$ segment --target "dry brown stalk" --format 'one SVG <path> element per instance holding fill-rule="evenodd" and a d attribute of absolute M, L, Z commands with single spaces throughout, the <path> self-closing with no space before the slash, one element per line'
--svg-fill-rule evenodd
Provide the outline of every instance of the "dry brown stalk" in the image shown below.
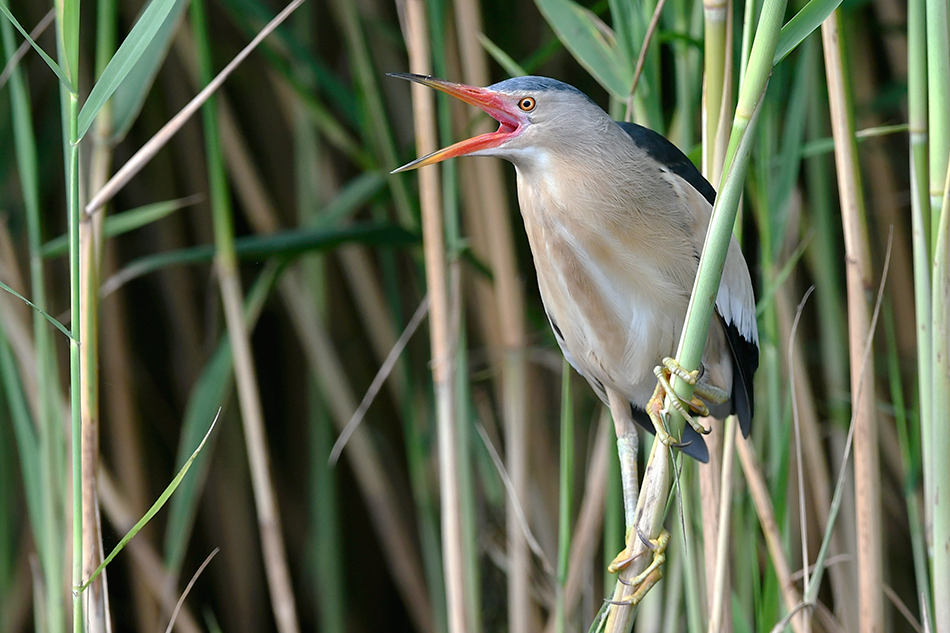
<path fill-rule="evenodd" d="M 478 160 L 473 167 L 476 175 L 474 186 L 468 188 L 479 198 L 476 206 L 469 205 L 466 209 L 468 216 L 481 215 L 480 222 L 473 224 L 484 228 L 480 241 L 486 249 L 493 276 L 496 303 L 490 307 L 496 312 L 503 348 L 500 365 L 496 360 L 495 367 L 501 370 L 501 395 L 505 433 L 506 468 L 511 478 L 516 498 L 528 500 L 528 452 L 529 422 L 527 418 L 528 385 L 526 360 L 524 356 L 525 338 L 524 306 L 515 254 L 512 228 L 508 212 L 509 207 L 502 174 L 503 164 L 495 160 Z M 513 500 L 509 498 L 506 523 L 508 556 L 508 614 L 509 630 L 513 633 L 528 633 L 539 629 L 538 613 L 530 594 L 531 559 L 528 545 L 514 513 Z M 482 26 L 479 3 L 468 0 L 454 0 L 463 81 L 482 87 L 490 83 L 487 57 L 478 39 Z M 492 125 L 487 119 L 482 125 Z"/>
<path fill-rule="evenodd" d="M 871 377 L 860 389 L 863 368 L 862 355 L 869 335 L 870 313 L 867 294 L 871 286 L 871 267 L 864 206 L 854 133 L 849 90 L 845 78 L 838 24 L 840 19 L 840 8 L 822 24 L 822 33 L 830 106 L 846 257 L 851 389 L 853 414 L 855 421 L 854 446 L 854 468 L 858 549 L 857 562 L 859 601 L 859 627 L 863 632 L 872 633 L 883 630 L 884 614 L 881 530 L 880 526 L 881 506 L 878 422 L 876 417 L 873 355 L 867 359 L 867 375 Z"/>
<path fill-rule="evenodd" d="M 458 467 L 457 435 L 455 415 L 456 397 L 454 386 L 454 360 L 458 336 L 452 325 L 458 322 L 453 316 L 454 297 L 450 292 L 444 239 L 438 170 L 429 168 L 418 171 L 422 221 L 426 283 L 430 299 L 430 333 L 433 382 L 436 400 L 441 506 L 443 561 L 449 629 L 450 633 L 461 633 L 468 630 L 472 615 L 468 610 L 474 606 L 466 603 L 466 592 Z M 406 0 L 405 5 L 406 20 L 404 38 L 407 43 L 410 72 L 429 75 L 431 69 L 430 52 L 425 3 L 421 0 Z M 436 119 L 433 93 L 414 83 L 411 88 L 417 151 L 425 155 L 437 148 Z"/>
<path fill-rule="evenodd" d="M 735 444 L 745 478 L 747 482 L 766 541 L 772 562 L 778 578 L 786 608 L 791 612 L 797 608 L 801 601 L 801 596 L 791 578 L 791 570 L 784 552 L 781 533 L 776 520 L 769 492 L 755 454 L 754 447 L 750 441 L 740 437 Z M 794 632 L 800 633 L 804 630 L 803 616 L 799 614 L 791 622 Z"/>

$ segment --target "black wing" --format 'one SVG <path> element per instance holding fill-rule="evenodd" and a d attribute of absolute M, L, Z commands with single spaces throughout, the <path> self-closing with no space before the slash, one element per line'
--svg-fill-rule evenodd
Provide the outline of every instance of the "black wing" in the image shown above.
<path fill-rule="evenodd" d="M 715 190 L 685 154 L 672 143 L 661 135 L 645 127 L 630 122 L 617 122 L 620 126 L 631 138 L 636 145 L 645 150 L 650 157 L 669 168 L 671 172 L 680 176 L 696 189 L 710 204 L 714 204 L 716 194 Z"/>
<path fill-rule="evenodd" d="M 732 405 L 732 413 L 736 414 L 744 437 L 748 437 L 751 429 L 751 422 L 754 412 L 754 400 L 753 377 L 759 362 L 759 349 L 756 343 L 745 339 L 739 332 L 734 323 L 727 323 L 716 312 L 722 323 L 731 352 L 734 372 L 731 397 Z"/>

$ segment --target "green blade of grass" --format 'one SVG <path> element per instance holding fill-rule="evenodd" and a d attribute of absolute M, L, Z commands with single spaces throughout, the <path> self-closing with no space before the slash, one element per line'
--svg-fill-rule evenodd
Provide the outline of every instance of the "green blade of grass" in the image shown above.
<path fill-rule="evenodd" d="M 821 25 L 840 5 L 843 0 L 810 0 L 797 14 L 782 27 L 773 58 L 773 65 L 777 64 L 799 45 Z"/>
<path fill-rule="evenodd" d="M 104 221 L 103 232 L 104 238 L 111 238 L 131 231 L 159 220 L 188 205 L 193 204 L 199 200 L 200 196 L 191 196 L 186 198 L 164 201 L 147 205 L 109 216 Z M 63 235 L 45 243 L 41 249 L 42 257 L 49 258 L 65 255 L 68 249 L 68 236 Z"/>
<path fill-rule="evenodd" d="M 55 327 L 70 339 L 74 339 L 69 330 L 61 323 L 59 321 L 5 283 L 0 282 L 0 288 L 6 291 L 21 300 L 51 323 Z"/>
<path fill-rule="evenodd" d="M 307 225 L 313 228 L 327 228 L 338 226 L 354 214 L 356 210 L 364 207 L 386 184 L 386 180 L 379 171 L 367 171 L 347 183 L 325 207 L 322 211 L 307 221 Z"/>
<path fill-rule="evenodd" d="M 72 91 L 72 85 L 61 66 L 54 61 L 33 39 L 29 34 L 16 19 L 10 11 L 5 0 L 0 1 L 0 11 L 15 27 L 24 37 L 36 51 L 56 75 L 60 81 L 68 90 Z"/>
<path fill-rule="evenodd" d="M 932 444 L 932 455 L 934 474 L 933 498 L 928 502 L 932 505 L 933 519 L 933 556 L 931 562 L 933 569 L 933 594 L 935 598 L 934 617 L 937 631 L 944 631 L 950 624 L 950 607 L 943 598 L 950 593 L 950 474 L 941 462 L 950 451 L 950 427 L 942 417 L 950 407 L 950 166 L 948 166 L 942 203 L 933 210 L 937 213 L 944 207 L 938 217 L 939 223 L 934 226 L 936 232 L 931 295 L 932 299 L 932 343 L 933 347 L 932 392 L 932 416 L 929 440 Z"/>
<path fill-rule="evenodd" d="M 756 318 L 761 319 L 772 302 L 777 291 L 783 284 L 793 271 L 806 251 L 814 234 L 810 231 L 801 241 L 792 254 L 790 255 L 776 274 L 774 274 L 774 279 L 770 281 L 758 299 L 756 306 Z"/>
<path fill-rule="evenodd" d="M 85 590 L 98 576 L 105 568 L 124 548 L 128 543 L 161 509 L 178 487 L 194 461 L 205 445 L 217 422 L 219 416 L 216 415 L 202 440 L 175 477 L 165 489 L 156 501 L 143 516 L 118 543 L 93 573 L 78 589 L 79 594 Z"/>
<path fill-rule="evenodd" d="M 152 0 L 114 55 L 91 91 L 79 114 L 78 125 L 79 125 L 77 141 L 83 138 L 100 110 L 127 76 L 145 52 L 175 5 L 177 0 Z"/>
<path fill-rule="evenodd" d="M 564 593 L 567 580 L 571 538 L 571 522 L 573 513 L 574 453 L 574 418 L 570 387 L 571 367 L 565 358 L 562 363 L 561 427 L 560 462 L 560 488 L 556 604 L 556 632 L 563 633 L 566 629 L 566 606 L 564 602 Z"/>
<path fill-rule="evenodd" d="M 583 67 L 617 100 L 624 101 L 629 95 L 633 79 L 633 67 L 619 49 L 614 37 L 609 33 L 592 12 L 582 7 L 572 0 L 536 0 L 536 5 L 561 41 Z"/>
<path fill-rule="evenodd" d="M 340 229 L 304 229 L 244 237 L 236 240 L 235 247 L 238 259 L 266 259 L 272 257 L 293 257 L 309 252 L 323 250 L 350 243 L 358 243 L 400 248 L 418 243 L 418 236 L 400 227 L 386 224 L 366 223 Z M 206 263 L 212 261 L 215 253 L 213 245 L 203 245 L 137 258 L 102 285 L 102 292 L 105 296 L 133 279 L 170 266 L 187 264 Z"/>
<path fill-rule="evenodd" d="M 895 124 L 862 129 L 855 132 L 855 137 L 859 143 L 871 138 L 879 137 L 897 133 L 902 133 L 907 132 L 909 128 L 908 124 Z M 801 158 L 808 158 L 824 154 L 831 154 L 834 150 L 834 139 L 830 137 L 824 137 L 818 139 L 812 140 L 805 143 L 801 146 Z"/>
<path fill-rule="evenodd" d="M 203 424 L 217 409 L 226 406 L 233 383 L 233 360 L 229 338 L 224 337 L 192 389 L 185 410 L 179 444 L 177 463 L 184 463 L 188 460 L 189 450 L 203 433 Z M 197 506 L 204 486 L 205 477 L 213 445 L 193 463 L 194 474 L 180 483 L 178 493 L 171 500 L 168 522 L 165 529 L 164 551 L 166 563 L 173 576 L 177 576 L 186 552 Z M 265 302 L 278 278 L 281 268 L 275 265 L 267 267 L 250 289 L 245 300 L 245 321 L 249 330 L 253 330 Z"/>
<path fill-rule="evenodd" d="M 512 77 L 525 76 L 528 72 L 490 39 L 483 33 L 479 35 L 479 41 L 488 54 Z"/>
<path fill-rule="evenodd" d="M 116 87 L 112 96 L 114 139 L 124 138 L 129 129 L 137 118 L 161 66 L 165 60 L 173 38 L 178 30 L 187 4 L 186 0 L 173 0 L 173 4 L 138 59 L 132 66 L 125 77 Z"/>
<path fill-rule="evenodd" d="M 796 61 L 791 85 L 784 105 L 785 115 L 782 127 L 782 136 L 777 157 L 777 167 L 772 174 L 772 183 L 768 190 L 770 214 L 768 220 L 771 225 L 768 229 L 774 237 L 772 259 L 777 258 L 779 249 L 783 241 L 780 236 L 785 236 L 791 206 L 789 202 L 798 179 L 801 164 L 800 151 L 803 142 L 808 101 L 808 96 L 813 89 L 812 72 L 815 63 L 816 51 L 815 41 L 809 41 Z"/>

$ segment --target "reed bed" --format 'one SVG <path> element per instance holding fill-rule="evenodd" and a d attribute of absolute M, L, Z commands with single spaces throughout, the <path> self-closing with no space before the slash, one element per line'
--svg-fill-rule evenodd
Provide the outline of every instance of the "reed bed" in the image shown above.
<path fill-rule="evenodd" d="M 59 0 L 53 5 L 17 0 L 1 4 L 0 178 L 0 631 L 417 631 L 423 633 L 573 631 L 950 631 L 950 109 L 950 14 L 946 0 L 607 1 L 337 0 L 284 3 L 259 0 Z M 625 534 L 617 452 L 609 415 L 560 355 L 540 303 L 509 166 L 493 159 L 462 159 L 408 174 L 388 173 L 414 157 L 493 127 L 483 113 L 384 74 L 407 70 L 483 86 L 520 73 L 553 76 L 581 88 L 615 117 L 649 125 L 682 148 L 720 192 L 695 296 L 713 296 L 729 236 L 739 235 L 756 287 L 761 353 L 752 436 L 744 440 L 731 420 L 714 426 L 710 464 L 695 464 L 640 437 L 642 534 L 672 533 L 662 580 L 637 608 L 608 603 L 632 592 L 624 582 L 650 561 L 644 555 L 618 577 L 605 573 Z M 696 299 L 677 358 L 688 368 L 698 363 L 712 306 Z"/>

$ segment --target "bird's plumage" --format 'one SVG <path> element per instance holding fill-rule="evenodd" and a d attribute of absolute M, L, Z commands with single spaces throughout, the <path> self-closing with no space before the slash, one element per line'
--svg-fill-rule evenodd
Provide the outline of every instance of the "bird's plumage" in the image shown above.
<path fill-rule="evenodd" d="M 588 380 L 605 403 L 620 396 L 630 402 L 632 417 L 652 432 L 653 426 L 645 412 L 657 381 L 652 369 L 676 352 L 715 197 L 714 189 L 680 150 L 654 131 L 629 123 L 618 123 L 578 89 L 547 77 L 518 77 L 481 89 L 424 78 L 408 77 L 458 96 L 484 109 L 502 123 L 497 132 L 459 143 L 409 165 L 426 164 L 464 153 L 502 157 L 516 165 L 519 202 L 537 273 L 543 304 L 560 347 L 571 365 Z M 743 434 L 748 435 L 753 408 L 751 379 L 758 363 L 758 339 L 751 279 L 736 239 L 731 240 L 702 363 L 703 380 L 731 394 L 727 404 L 709 407 L 716 418 L 737 412 Z M 708 456 L 703 438 L 687 425 L 683 438 L 686 453 L 704 461 Z"/>

